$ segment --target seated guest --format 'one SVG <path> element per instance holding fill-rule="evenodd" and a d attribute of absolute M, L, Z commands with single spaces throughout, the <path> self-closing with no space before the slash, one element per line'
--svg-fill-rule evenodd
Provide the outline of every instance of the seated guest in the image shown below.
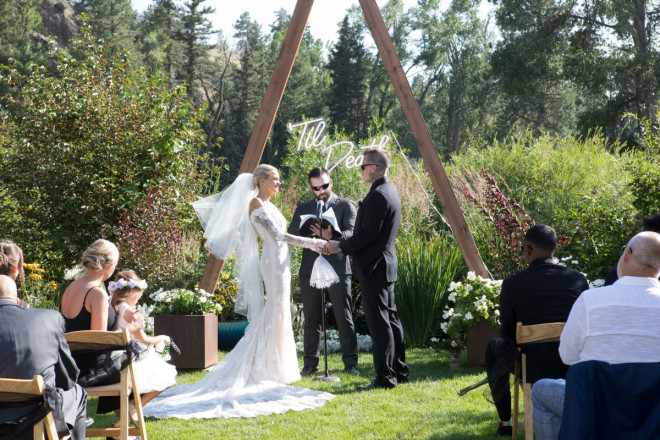
<path fill-rule="evenodd" d="M 17 245 L 12 242 L 0 242 L 0 275 L 5 275 L 10 277 L 19 285 L 24 282 L 23 257 L 22 250 Z M 27 306 L 19 297 L 18 301 L 20 306 L 26 307 Z"/>
<path fill-rule="evenodd" d="M 114 272 L 119 259 L 119 251 L 113 243 L 103 239 L 98 239 L 84 251 L 80 264 L 85 271 L 84 275 L 72 282 L 66 289 L 62 298 L 62 314 L 64 318 L 66 332 L 86 330 L 112 330 L 116 319 L 116 313 L 109 303 L 109 297 L 102 285 Z M 81 378 L 89 377 L 91 371 L 97 371 L 107 358 L 108 353 L 72 353 L 80 371 Z M 97 413 L 106 413 L 118 408 L 119 400 L 114 398 L 100 398 Z M 118 373 L 94 385 L 117 383 L 120 377 Z"/>
<path fill-rule="evenodd" d="M 35 375 L 41 375 L 46 385 L 58 389 L 62 396 L 61 407 L 53 411 L 53 416 L 67 425 L 73 440 L 85 439 L 85 420 L 87 396 L 85 392 L 76 382 L 78 370 L 72 358 L 64 336 L 62 318 L 59 313 L 53 310 L 24 308 L 17 305 L 17 293 L 15 281 L 5 275 L 0 275 L 0 378 L 31 379 Z M 33 405 L 23 407 L 3 408 L 0 412 L 0 423 L 14 420 L 28 413 L 33 409 Z"/>
<path fill-rule="evenodd" d="M 109 296 L 101 285 L 114 273 L 119 257 L 119 251 L 113 243 L 103 239 L 98 239 L 84 251 L 80 264 L 85 271 L 84 275 L 71 283 L 66 289 L 62 298 L 62 313 L 64 317 L 67 332 L 85 330 L 111 330 L 114 324 L 115 316 L 114 310 L 109 304 Z"/>
<path fill-rule="evenodd" d="M 561 336 L 559 350 L 562 360 L 569 365 L 588 360 L 604 361 L 611 364 L 660 362 L 660 281 L 660 233 L 646 231 L 638 234 L 629 241 L 617 265 L 618 280 L 612 285 L 591 289 L 583 293 L 574 304 Z M 566 383 L 563 379 L 544 379 L 537 381 L 532 390 L 533 416 L 536 438 L 541 440 L 559 438 Z"/>
<path fill-rule="evenodd" d="M 527 325 L 565 321 L 573 304 L 583 290 L 588 289 L 588 282 L 583 275 L 558 263 L 554 256 L 557 245 L 557 235 L 553 228 L 546 225 L 534 225 L 527 231 L 523 245 L 524 258 L 529 264 L 528 268 L 504 280 L 501 287 L 500 304 L 501 337 L 491 340 L 487 347 L 485 359 L 489 385 L 500 420 L 497 434 L 510 436 L 512 432 L 510 387 L 509 376 L 513 370 L 517 353 L 515 340 L 517 321 Z M 567 367 L 560 361 L 556 343 L 536 344 L 527 350 L 527 380 L 532 382 L 545 377 L 565 377 Z"/>
<path fill-rule="evenodd" d="M 660 233 L 660 212 L 656 212 L 656 213 L 649 217 L 642 220 L 641 232 L 648 231 Z M 618 269 L 614 268 L 609 271 L 606 276 L 604 286 L 612 285 L 618 279 L 617 270 Z"/>

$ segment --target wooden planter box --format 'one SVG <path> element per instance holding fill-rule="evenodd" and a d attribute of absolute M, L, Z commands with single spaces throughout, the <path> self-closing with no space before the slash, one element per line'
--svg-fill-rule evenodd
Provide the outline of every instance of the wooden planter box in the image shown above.
<path fill-rule="evenodd" d="M 154 334 L 158 335 L 163 334 L 170 336 L 181 350 L 181 355 L 173 360 L 173 364 L 179 369 L 203 369 L 215 364 L 217 360 L 217 351 L 218 337 L 217 328 L 218 323 L 217 315 L 209 313 L 201 315 L 155 315 L 154 320 Z"/>
<path fill-rule="evenodd" d="M 499 329 L 493 325 L 488 321 L 482 320 L 473 326 L 468 328 L 466 336 L 467 354 L 467 363 L 471 366 L 485 366 L 485 352 L 489 341 L 500 336 Z"/>

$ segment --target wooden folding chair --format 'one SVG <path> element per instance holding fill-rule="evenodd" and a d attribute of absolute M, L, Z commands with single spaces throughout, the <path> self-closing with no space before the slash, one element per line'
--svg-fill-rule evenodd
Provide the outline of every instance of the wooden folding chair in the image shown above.
<path fill-rule="evenodd" d="M 558 341 L 565 324 L 564 322 L 559 322 L 531 325 L 523 325 L 518 321 L 516 329 L 516 341 L 518 350 L 521 354 L 515 364 L 514 402 L 513 409 L 513 423 L 512 438 L 517 440 L 517 434 L 519 422 L 519 388 L 522 388 L 523 394 L 523 403 L 525 418 L 524 423 L 525 439 L 530 440 L 534 439 L 533 428 L 532 409 L 531 396 L 532 384 L 527 381 L 527 376 L 526 355 L 522 349 L 523 345 L 535 343 Z"/>
<path fill-rule="evenodd" d="M 6 379 L 0 379 L 0 402 L 11 402 L 13 403 L 34 401 L 38 396 L 42 396 L 44 391 L 44 383 L 41 375 L 36 375 L 30 380 Z M 50 411 L 40 422 L 35 424 L 33 428 L 33 440 L 41 440 L 45 438 L 49 440 L 59 440 L 52 413 Z"/>
<path fill-rule="evenodd" d="M 127 440 L 129 435 L 134 436 L 140 436 L 142 440 L 148 440 L 144 422 L 143 410 L 132 362 L 120 372 L 120 383 L 108 385 L 87 387 L 85 390 L 89 396 L 118 396 L 120 400 L 119 418 L 121 427 L 115 428 L 87 428 L 85 437 L 118 437 L 122 440 Z M 94 330 L 70 332 L 65 334 L 66 339 L 72 352 L 83 350 L 106 350 L 115 347 L 128 345 L 131 339 L 127 328 L 119 331 L 98 331 Z M 129 427 L 129 396 L 132 390 L 134 398 L 134 404 L 137 414 L 137 419 L 133 423 L 137 426 Z"/>

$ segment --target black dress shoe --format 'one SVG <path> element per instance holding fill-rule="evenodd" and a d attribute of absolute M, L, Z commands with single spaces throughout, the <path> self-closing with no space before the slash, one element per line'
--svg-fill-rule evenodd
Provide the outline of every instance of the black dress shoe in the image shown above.
<path fill-rule="evenodd" d="M 370 391 L 376 389 L 387 389 L 394 388 L 394 386 L 387 386 L 379 385 L 374 381 L 369 384 L 370 385 L 364 386 L 357 386 L 357 390 L 360 391 Z"/>
<path fill-rule="evenodd" d="M 355 366 L 349 366 L 351 367 L 346 367 L 344 370 L 345 372 L 356 376 L 360 374 L 360 373 L 357 367 Z"/>
<path fill-rule="evenodd" d="M 397 383 L 399 384 L 403 384 L 409 382 L 409 376 L 397 376 Z"/>
<path fill-rule="evenodd" d="M 511 437 L 512 435 L 512 426 L 506 426 L 500 425 L 497 430 L 497 434 L 501 436 L 506 436 Z"/>
<path fill-rule="evenodd" d="M 305 366 L 302 370 L 300 374 L 302 375 L 300 376 L 308 376 L 318 372 L 318 367 Z"/>

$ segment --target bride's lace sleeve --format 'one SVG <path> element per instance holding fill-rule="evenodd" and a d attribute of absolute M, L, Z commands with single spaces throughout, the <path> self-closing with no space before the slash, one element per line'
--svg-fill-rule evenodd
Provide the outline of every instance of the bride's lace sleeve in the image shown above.
<path fill-rule="evenodd" d="M 298 236 L 287 233 L 276 225 L 263 207 L 261 207 L 254 210 L 252 214 L 253 221 L 259 224 L 277 241 L 283 241 L 292 246 L 307 248 L 318 252 L 325 243 L 325 240 Z"/>

